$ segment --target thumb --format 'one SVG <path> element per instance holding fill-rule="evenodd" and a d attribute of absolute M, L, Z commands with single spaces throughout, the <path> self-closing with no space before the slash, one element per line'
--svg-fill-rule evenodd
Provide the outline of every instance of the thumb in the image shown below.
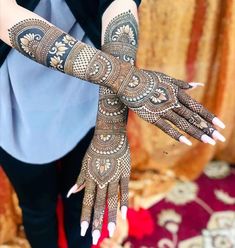
<path fill-rule="evenodd" d="M 82 190 L 85 186 L 85 174 L 87 166 L 87 162 L 85 161 L 84 160 L 82 167 L 82 168 L 78 177 L 75 186 L 74 184 L 68 192 L 67 197 L 68 198 L 69 198 L 71 194 L 76 193 Z"/>

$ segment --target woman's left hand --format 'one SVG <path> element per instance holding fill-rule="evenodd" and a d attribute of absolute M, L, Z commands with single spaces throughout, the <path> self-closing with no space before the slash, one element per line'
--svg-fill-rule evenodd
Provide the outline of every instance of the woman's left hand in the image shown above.
<path fill-rule="evenodd" d="M 106 198 L 108 205 L 108 225 L 109 235 L 112 236 L 116 226 L 116 218 L 117 214 L 119 189 L 120 187 L 121 199 L 120 198 L 121 206 L 122 217 L 125 219 L 128 205 L 128 185 L 130 174 L 130 153 L 128 141 L 125 133 L 111 133 L 101 134 L 100 133 L 94 135 L 93 139 L 87 151 L 83 161 L 81 172 L 75 185 L 69 191 L 68 196 L 79 191 L 85 187 L 85 193 L 83 201 L 81 224 L 81 235 L 84 236 L 89 225 L 93 208 L 94 208 L 93 226 L 92 231 L 93 239 L 93 243 L 96 244 L 101 234 L 101 232 L 106 204 Z"/>

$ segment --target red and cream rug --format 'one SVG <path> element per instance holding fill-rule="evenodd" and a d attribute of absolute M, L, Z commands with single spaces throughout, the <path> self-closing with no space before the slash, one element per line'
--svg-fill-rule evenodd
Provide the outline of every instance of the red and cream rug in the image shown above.
<path fill-rule="evenodd" d="M 122 244 L 106 239 L 108 231 L 104 230 L 102 241 L 95 247 L 110 248 L 118 248 L 122 247 L 129 248 L 235 248 L 235 168 L 228 165 L 222 162 L 212 162 L 206 168 L 204 172 L 198 180 L 191 182 L 185 182 L 179 181 L 163 199 L 155 204 L 149 209 L 143 209 L 137 210 L 129 209 L 128 216 L 128 221 L 129 227 L 127 240 Z M 62 238 L 60 248 L 66 248 Z M 124 225 L 120 228 L 128 229 Z"/>

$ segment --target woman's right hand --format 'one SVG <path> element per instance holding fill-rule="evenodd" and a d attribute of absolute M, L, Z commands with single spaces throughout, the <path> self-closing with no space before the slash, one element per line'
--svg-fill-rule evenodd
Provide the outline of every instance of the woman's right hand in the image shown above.
<path fill-rule="evenodd" d="M 174 124 L 178 129 L 203 142 L 215 145 L 215 140 L 225 141 L 225 139 L 216 129 L 213 124 L 218 126 L 223 129 L 225 126 L 216 116 L 208 111 L 205 107 L 189 96 L 186 92 L 187 89 L 193 88 L 194 83 L 187 83 L 173 78 L 162 73 L 150 71 L 142 70 L 132 67 L 129 71 L 127 75 L 123 80 L 118 89 L 117 93 L 122 102 L 128 107 L 136 113 L 143 119 L 152 124 L 158 127 L 173 138 L 188 145 L 192 144 L 181 132 L 174 128 L 171 124 Z"/>

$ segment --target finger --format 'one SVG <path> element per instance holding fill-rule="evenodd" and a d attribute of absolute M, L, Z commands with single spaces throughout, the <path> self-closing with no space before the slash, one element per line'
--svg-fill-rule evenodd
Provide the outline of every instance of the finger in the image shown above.
<path fill-rule="evenodd" d="M 127 211 L 128 207 L 129 203 L 128 205 L 129 193 L 129 177 L 122 177 L 120 181 L 121 198 L 120 200 L 121 206 L 121 211 L 122 219 L 125 220 L 126 220 Z"/>
<path fill-rule="evenodd" d="M 194 112 L 197 113 L 207 121 L 211 123 L 213 123 L 213 119 L 215 118 L 215 115 L 209 112 L 203 105 L 199 103 L 184 92 L 185 91 L 180 90 L 178 96 L 179 101 L 185 106 L 187 107 Z"/>
<path fill-rule="evenodd" d="M 76 185 L 78 184 L 76 184 L 72 186 L 70 190 L 69 190 L 67 194 L 67 198 L 69 198 L 71 194 L 77 193 L 79 190 L 80 188 Z"/>
<path fill-rule="evenodd" d="M 192 145 L 191 141 L 189 140 L 177 130 L 171 126 L 168 122 L 164 121 L 162 118 L 158 118 L 156 122 L 155 121 L 155 125 L 159 128 L 164 132 L 174 139 L 180 142 L 190 146 Z"/>
<path fill-rule="evenodd" d="M 95 191 L 96 187 L 95 183 L 91 180 L 87 180 L 86 183 L 85 191 L 83 201 L 82 211 L 81 216 L 81 235 L 84 234 L 83 236 L 84 236 L 89 225 L 92 211 L 94 203 L 95 195 Z M 87 223 L 87 225 L 83 224 L 86 223 Z"/>
<path fill-rule="evenodd" d="M 128 203 L 129 195 L 129 184 L 131 168 L 131 163 L 130 152 L 129 145 L 128 148 L 125 154 L 122 158 L 120 162 L 122 164 L 121 169 L 122 167 L 120 183 L 121 198 L 120 196 L 121 206 L 121 211 L 122 219 L 125 220 L 126 220 L 127 216 Z"/>
<path fill-rule="evenodd" d="M 165 118 L 171 122 L 180 129 L 196 139 L 200 140 L 198 141 L 203 141 L 204 143 L 208 143 L 212 145 L 215 145 L 215 141 L 205 134 L 203 131 L 192 125 L 185 119 L 180 116 L 176 113 L 172 111 L 168 111 L 164 116 L 164 118 Z"/>
<path fill-rule="evenodd" d="M 192 111 L 183 105 L 181 103 L 179 108 L 175 108 L 174 111 L 175 112 L 179 115 L 184 118 L 190 123 L 198 128 L 208 135 L 211 136 L 215 130 L 215 128 L 209 123 L 205 120 L 199 115 L 196 113 Z"/>
<path fill-rule="evenodd" d="M 79 188 L 84 185 L 86 176 L 87 166 L 87 160 L 84 160 L 82 164 L 82 167 L 79 175 L 77 179 L 76 183 L 78 187 Z"/>
<path fill-rule="evenodd" d="M 190 82 L 189 84 L 192 88 L 190 89 L 194 89 L 198 87 L 203 87 L 206 85 L 204 83 L 194 82 Z"/>
<path fill-rule="evenodd" d="M 67 194 L 67 198 L 69 198 L 71 195 L 72 194 L 76 193 L 82 190 L 85 186 L 85 174 L 87 166 L 87 161 L 85 160 L 84 159 L 80 173 L 77 179 L 76 184 L 72 186 L 70 190 L 69 190 Z"/>
<path fill-rule="evenodd" d="M 117 211 L 118 205 L 118 192 L 119 186 L 118 182 L 113 182 L 115 183 L 110 183 L 108 187 L 108 224 L 109 222 L 108 226 L 109 236 L 112 237 L 116 226 Z"/>
<path fill-rule="evenodd" d="M 107 186 L 103 187 L 105 188 L 97 188 L 97 193 L 95 201 L 94 211 L 93 228 L 92 227 L 93 233 L 92 232 L 93 239 L 93 244 L 96 245 L 99 239 L 100 238 L 103 221 L 105 209 L 106 202 Z"/>
<path fill-rule="evenodd" d="M 178 97 L 181 103 L 185 105 L 185 106 L 189 108 L 193 111 L 197 113 L 206 120 L 223 129 L 225 128 L 225 124 L 217 117 L 213 114 L 209 112 L 206 108 L 195 100 L 193 99 L 184 92 L 182 91 L 180 91 Z"/>
<path fill-rule="evenodd" d="M 180 88 L 185 90 L 193 88 L 197 87 L 199 85 L 196 86 L 196 85 L 189 83 L 185 82 L 181 80 L 175 79 L 173 79 L 173 83 L 179 87 Z"/>
<path fill-rule="evenodd" d="M 192 86 L 188 83 L 181 80 L 175 79 L 163 73 L 158 72 L 157 75 L 157 76 L 159 75 L 162 77 L 157 77 L 166 82 L 167 82 L 171 83 L 177 86 L 182 89 L 186 90 L 191 88 L 194 86 Z"/>
<path fill-rule="evenodd" d="M 206 134 L 209 136 L 214 138 L 215 140 L 219 140 L 223 142 L 225 141 L 225 137 L 221 134 L 209 123 L 196 113 L 192 112 L 192 111 L 181 104 L 181 105 L 179 108 L 175 108 L 174 111 L 182 117 L 186 119 L 190 123 L 200 129 Z"/>

